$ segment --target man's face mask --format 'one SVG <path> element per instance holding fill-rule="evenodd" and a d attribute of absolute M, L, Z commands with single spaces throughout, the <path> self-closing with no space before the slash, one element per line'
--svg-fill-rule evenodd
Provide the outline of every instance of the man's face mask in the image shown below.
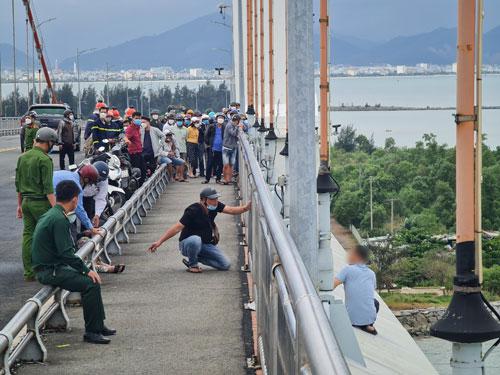
<path fill-rule="evenodd" d="M 177 121 L 177 125 L 178 127 L 182 127 L 183 125 L 183 121 Z"/>
<path fill-rule="evenodd" d="M 66 213 L 66 217 L 70 223 L 71 224 L 75 223 L 75 222 L 77 218 L 76 213 L 73 211 Z"/>
<path fill-rule="evenodd" d="M 185 123 L 186 125 L 190 125 L 191 124 L 191 120 L 186 120 Z"/>
<path fill-rule="evenodd" d="M 141 126 L 142 122 L 141 119 L 134 119 L 134 121 L 133 121 L 136 126 Z"/>
<path fill-rule="evenodd" d="M 209 124 L 209 120 L 207 119 L 206 119 L 202 121 L 204 123 L 202 124 L 208 125 Z"/>
<path fill-rule="evenodd" d="M 175 121 L 176 120 L 170 119 L 169 118 L 168 123 L 169 125 L 173 125 Z"/>
<path fill-rule="evenodd" d="M 99 115 L 100 119 L 105 120 L 107 115 L 105 112 L 103 112 L 99 113 Z"/>

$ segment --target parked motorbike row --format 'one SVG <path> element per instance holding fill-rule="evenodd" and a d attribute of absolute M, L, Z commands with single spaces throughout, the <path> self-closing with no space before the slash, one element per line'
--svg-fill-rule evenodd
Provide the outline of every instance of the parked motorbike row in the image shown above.
<path fill-rule="evenodd" d="M 106 145 L 100 147 L 94 154 L 84 160 L 77 166 L 71 166 L 74 170 L 84 165 L 93 164 L 98 161 L 104 161 L 109 166 L 108 184 L 107 205 L 101 217 L 103 223 L 116 212 L 134 193 L 140 187 L 141 171 L 139 168 L 133 168 L 130 161 L 130 157 L 128 153 L 127 146 L 123 139 L 119 139 L 113 146 L 106 140 L 102 142 Z"/>

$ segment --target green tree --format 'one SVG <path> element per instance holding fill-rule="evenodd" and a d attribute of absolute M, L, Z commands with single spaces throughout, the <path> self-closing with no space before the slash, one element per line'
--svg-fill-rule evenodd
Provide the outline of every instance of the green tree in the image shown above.
<path fill-rule="evenodd" d="M 337 138 L 335 145 L 335 147 L 339 148 L 347 152 L 353 152 L 356 147 L 356 132 L 351 124 L 345 127 L 342 127 Z"/>

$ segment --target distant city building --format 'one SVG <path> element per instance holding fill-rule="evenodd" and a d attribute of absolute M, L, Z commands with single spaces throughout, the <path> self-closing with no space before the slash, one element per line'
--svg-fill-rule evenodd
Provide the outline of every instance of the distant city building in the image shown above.
<path fill-rule="evenodd" d="M 406 74 L 407 72 L 407 67 L 404 65 L 398 65 L 396 68 L 396 74 Z"/>
<path fill-rule="evenodd" d="M 201 76 L 203 71 L 201 68 L 193 68 L 189 69 L 189 75 L 193 78 L 197 78 Z"/>

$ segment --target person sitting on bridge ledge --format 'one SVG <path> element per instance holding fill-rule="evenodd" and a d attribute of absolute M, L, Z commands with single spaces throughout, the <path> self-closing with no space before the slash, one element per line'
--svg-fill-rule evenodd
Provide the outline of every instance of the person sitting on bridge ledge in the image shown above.
<path fill-rule="evenodd" d="M 105 315 L 100 288 L 101 280 L 98 274 L 88 268 L 81 258 L 75 254 L 76 248 L 70 233 L 70 224 L 76 220 L 75 210 L 78 204 L 80 188 L 74 181 L 65 180 L 56 185 L 56 205 L 44 214 L 36 226 L 33 238 L 32 261 L 37 280 L 42 284 L 56 286 L 69 291 L 81 293 L 85 327 L 84 341 L 97 344 L 107 344 L 111 341 L 104 336 L 114 335 L 117 331 L 107 328 L 104 324 Z"/>
<path fill-rule="evenodd" d="M 250 210 L 251 206 L 251 201 L 245 205 L 236 207 L 228 206 L 218 201 L 220 196 L 214 188 L 209 187 L 202 190 L 200 194 L 200 202 L 194 203 L 186 208 L 181 219 L 164 233 L 159 240 L 152 244 L 147 251 L 154 252 L 166 241 L 181 232 L 179 247 L 183 256 L 189 258 L 182 260 L 188 272 L 197 273 L 203 272 L 198 263 L 204 264 L 219 270 L 228 270 L 230 267 L 230 261 L 221 251 L 217 246 L 219 235 L 214 220 L 218 213 L 224 213 L 234 215 L 239 215 Z"/>
<path fill-rule="evenodd" d="M 366 264 L 369 257 L 369 250 L 363 246 L 359 246 L 350 249 L 347 253 L 347 260 L 349 265 L 345 266 L 334 279 L 334 288 L 341 284 L 344 284 L 346 308 L 353 326 L 376 336 L 377 332 L 373 325 L 376 319 L 379 307 L 379 303 L 374 297 L 374 291 L 376 287 L 376 278 L 375 274 Z"/>

